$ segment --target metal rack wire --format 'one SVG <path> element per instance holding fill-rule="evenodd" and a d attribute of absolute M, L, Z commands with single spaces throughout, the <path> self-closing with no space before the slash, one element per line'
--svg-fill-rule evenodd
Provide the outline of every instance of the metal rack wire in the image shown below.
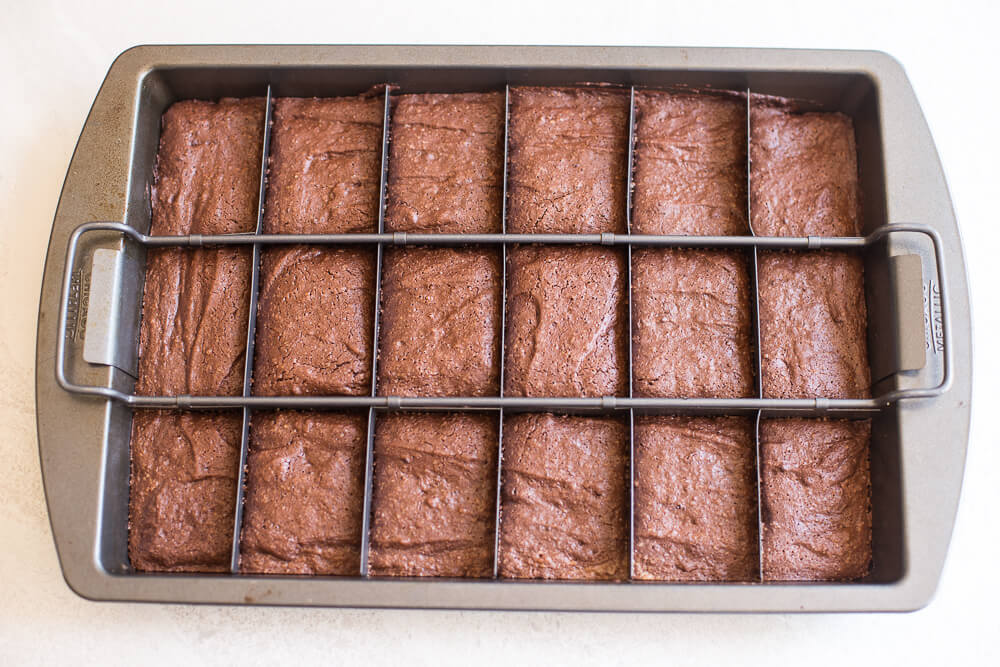
<path fill-rule="evenodd" d="M 636 88 L 629 91 L 625 234 L 507 234 L 507 194 L 509 153 L 510 87 L 505 90 L 501 232 L 497 234 L 436 234 L 384 232 L 392 89 L 386 85 L 384 95 L 377 231 L 373 233 L 331 234 L 263 234 L 262 222 L 265 202 L 272 105 L 271 88 L 267 89 L 257 217 L 255 232 L 215 235 L 151 236 L 117 222 L 89 222 L 76 228 L 69 239 L 59 314 L 59 335 L 55 361 L 57 382 L 68 392 L 116 401 L 137 409 L 241 409 L 242 417 L 238 478 L 230 563 L 231 573 L 238 574 L 245 474 L 253 410 L 270 408 L 327 409 L 366 409 L 368 413 L 365 462 L 360 575 L 367 578 L 374 462 L 374 441 L 377 412 L 385 410 L 486 410 L 498 413 L 498 432 L 493 577 L 498 578 L 503 466 L 503 428 L 505 411 L 587 412 L 622 415 L 628 420 L 629 484 L 628 568 L 630 581 L 634 578 L 635 513 L 634 427 L 636 413 L 703 414 L 742 414 L 754 418 L 758 511 L 758 559 L 762 558 L 760 539 L 760 420 L 766 411 L 816 416 L 833 414 L 854 415 L 873 413 L 902 400 L 932 398 L 946 392 L 951 383 L 952 359 L 945 264 L 941 238 L 935 229 L 921 224 L 892 224 L 875 229 L 865 237 L 764 237 L 755 235 L 749 208 L 751 95 L 747 89 L 747 156 L 748 236 L 717 236 L 640 235 L 632 233 L 632 203 L 635 144 Z M 872 398 L 838 398 L 806 397 L 790 399 L 765 398 L 762 391 L 758 275 L 759 249 L 864 250 L 896 232 L 924 234 L 933 246 L 941 298 L 941 317 L 944 342 L 942 378 L 936 386 L 892 390 Z M 243 388 L 240 396 L 141 396 L 105 386 L 76 384 L 66 372 L 66 330 L 74 271 L 82 236 L 99 231 L 117 231 L 130 241 L 148 248 L 220 246 L 251 246 L 253 255 Z M 623 248 L 627 260 L 628 388 L 626 396 L 582 397 L 512 397 L 504 395 L 504 373 L 508 244 L 593 244 Z M 499 391 L 495 397 L 421 397 L 381 396 L 376 393 L 383 252 L 386 245 L 476 245 L 498 245 L 501 258 L 501 320 L 499 336 Z M 707 248 L 746 249 L 750 257 L 751 322 L 755 339 L 755 396 L 746 398 L 647 398 L 633 396 L 632 321 L 632 247 Z M 372 349 L 371 388 L 368 396 L 254 396 L 251 392 L 261 252 L 267 246 L 289 244 L 342 245 L 357 244 L 375 247 L 376 257 Z"/>
<path fill-rule="evenodd" d="M 631 581 L 635 576 L 635 491 L 636 487 L 635 452 L 635 409 L 628 409 L 628 478 L 629 482 L 628 489 L 629 520 L 628 531 L 628 576 Z M 635 140 L 636 89 L 633 85 L 630 90 L 627 155 L 626 209 L 625 214 L 627 234 L 632 235 L 632 205 L 634 172 Z M 626 250 L 627 309 L 628 331 L 627 343 L 628 367 L 628 397 L 633 398 L 634 373 L 633 368 L 633 316 L 632 245 L 627 245 Z"/>
<path fill-rule="evenodd" d="M 367 577 L 369 572 L 368 562 L 370 545 L 370 528 L 374 475 L 374 445 L 376 422 L 376 407 L 369 407 L 365 454 L 364 491 L 362 521 L 360 571 L 361 577 Z M 391 103 L 391 88 L 386 86 L 384 92 L 383 119 L 381 145 L 377 230 L 380 234 L 384 232 L 388 162 L 388 152 Z M 384 255 L 384 244 L 378 243 L 376 250 L 376 262 L 374 300 L 371 378 L 370 396 L 374 398 L 377 394 L 377 372 L 380 323 L 382 270 Z"/>
<path fill-rule="evenodd" d="M 501 530 L 503 437 L 504 419 L 504 407 L 498 409 L 498 437 L 496 475 L 494 544 L 492 574 L 494 579 L 499 578 L 500 556 L 500 538 Z M 501 309 L 500 336 L 498 356 L 499 370 L 498 389 L 500 397 L 504 397 L 506 335 L 507 243 L 501 243 Z M 507 199 L 509 168 L 509 134 L 510 106 L 510 86 L 506 85 L 504 93 L 504 116 L 503 165 L 500 210 L 501 216 L 501 233 L 507 234 Z"/>
<path fill-rule="evenodd" d="M 750 267 L 750 281 L 752 293 L 756 296 L 751 300 L 755 373 L 755 386 L 757 398 L 763 399 L 763 362 L 761 348 L 761 336 L 759 306 L 759 252 L 756 246 L 752 249 Z M 764 549 L 763 538 L 763 483 L 761 451 L 761 434 L 760 429 L 762 410 L 758 410 L 753 419 L 755 482 L 756 486 L 757 534 L 757 572 L 759 580 L 763 580 L 764 563 L 763 558 Z M 746 211 L 748 232 L 751 236 L 756 237 L 753 221 L 751 197 L 752 187 L 752 164 L 750 151 L 752 123 L 752 97 L 749 87 L 746 91 Z"/>

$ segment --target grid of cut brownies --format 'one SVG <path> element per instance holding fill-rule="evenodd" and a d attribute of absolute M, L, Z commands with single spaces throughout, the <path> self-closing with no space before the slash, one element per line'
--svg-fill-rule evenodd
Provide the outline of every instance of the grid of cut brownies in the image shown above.
<path fill-rule="evenodd" d="M 631 411 L 586 415 L 381 411 L 365 412 L 245 411 L 243 437 L 237 415 L 139 412 L 133 425 L 129 552 L 135 569 L 209 571 L 298 574 L 607 580 L 728 581 L 858 578 L 871 558 L 867 422 L 761 421 L 760 433 L 743 417 L 632 416 Z M 380 244 L 266 246 L 256 278 L 246 249 L 158 250 L 147 270 L 138 393 L 239 394 L 245 362 L 253 383 L 241 389 L 263 396 L 565 397 L 738 398 L 868 397 L 869 387 L 862 265 L 849 253 L 537 244 L 384 247 Z M 262 232 L 298 234 L 380 232 L 700 235 L 854 235 L 861 229 L 853 130 L 848 117 L 832 113 L 801 114 L 764 98 L 597 87 L 560 87 L 463 94 L 368 94 L 340 99 L 275 99 Z M 253 229 L 263 103 L 251 99 L 177 104 L 166 113 L 157 166 L 153 233 L 215 233 Z M 850 489 L 838 487 L 829 461 L 851 456 Z M 250 320 L 254 357 L 245 361 L 249 295 L 255 289 L 260 302 Z M 234 507 L 246 494 L 241 536 L 233 540 Z M 237 485 L 241 449 L 248 454 L 245 489 Z M 817 471 L 819 485 L 798 484 L 804 471 Z"/>

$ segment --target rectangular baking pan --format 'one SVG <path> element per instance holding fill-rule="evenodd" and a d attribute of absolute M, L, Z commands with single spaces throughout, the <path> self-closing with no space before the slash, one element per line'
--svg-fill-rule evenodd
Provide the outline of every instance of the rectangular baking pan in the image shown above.
<path fill-rule="evenodd" d="M 968 296 L 961 245 L 945 182 L 927 126 L 901 66 L 882 53 L 725 49 L 493 47 L 178 46 L 133 48 L 116 59 L 94 103 L 71 163 L 53 225 L 40 304 L 36 375 L 39 440 L 46 494 L 61 567 L 71 589 L 91 599 L 347 606 L 664 611 L 777 611 L 908 610 L 923 606 L 934 592 L 945 557 L 960 490 L 968 432 L 971 358 Z M 747 247 L 854 248 L 864 253 L 874 399 L 833 399 L 695 401 L 621 398 L 552 400 L 499 398 L 430 400 L 372 396 L 319 400 L 317 405 L 382 410 L 449 407 L 610 412 L 711 412 L 872 417 L 873 572 L 856 582 L 691 584 L 635 582 L 594 583 L 158 574 L 134 573 L 126 558 L 131 410 L 146 407 L 251 407 L 289 405 L 282 398 L 135 397 L 132 392 L 145 246 L 238 243 L 261 248 L 261 237 L 148 238 L 151 179 L 162 111 L 176 99 L 235 96 L 326 96 L 354 94 L 388 81 L 407 93 L 505 89 L 506 85 L 556 85 L 599 80 L 634 87 L 707 86 L 799 98 L 820 109 L 842 111 L 855 119 L 866 237 L 854 239 L 648 238 L 609 234 L 580 241 L 618 245 L 735 245 Z M 388 234 L 364 240 L 380 244 L 465 241 Z M 502 244 L 519 239 L 496 234 L 480 241 Z"/>

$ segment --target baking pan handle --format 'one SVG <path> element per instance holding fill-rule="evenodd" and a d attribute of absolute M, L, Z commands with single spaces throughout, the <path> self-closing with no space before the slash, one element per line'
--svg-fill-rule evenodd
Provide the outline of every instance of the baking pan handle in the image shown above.
<path fill-rule="evenodd" d="M 112 399 L 131 405 L 135 403 L 135 396 L 110 387 L 78 384 L 69 378 L 66 370 L 67 340 L 73 337 L 68 329 L 72 299 L 75 293 L 77 299 L 82 299 L 79 284 L 74 285 L 75 267 L 81 239 L 87 232 L 112 231 L 119 232 L 141 243 L 145 237 L 134 229 L 124 224 L 112 222 L 91 222 L 78 226 L 71 235 L 68 244 L 59 311 L 55 365 L 55 373 L 57 384 L 68 392 Z M 163 407 L 170 407 L 171 401 L 165 401 Z M 77 303 L 77 314 L 82 304 Z"/>
<path fill-rule="evenodd" d="M 921 234 L 929 238 L 933 248 L 938 294 L 938 310 L 930 318 L 928 325 L 930 329 L 929 334 L 933 348 L 941 352 L 942 373 L 940 382 L 934 386 L 922 388 L 900 389 L 888 392 L 880 396 L 879 400 L 887 405 L 903 399 L 916 399 L 937 397 L 946 392 L 951 387 L 953 362 L 950 317 L 950 307 L 943 244 L 940 234 L 933 228 L 927 225 L 911 223 L 897 223 L 878 228 L 866 237 L 866 245 L 871 245 L 880 241 L 892 233 L 907 232 Z"/>

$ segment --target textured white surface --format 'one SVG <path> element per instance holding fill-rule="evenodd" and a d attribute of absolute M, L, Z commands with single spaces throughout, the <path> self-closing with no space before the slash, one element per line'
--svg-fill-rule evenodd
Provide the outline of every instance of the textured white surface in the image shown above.
<path fill-rule="evenodd" d="M 1000 352 L 993 339 L 1000 328 L 1000 306 L 991 288 L 1000 278 L 995 247 L 1000 241 L 996 197 L 1000 143 L 996 115 L 1000 105 L 995 68 L 1000 56 L 995 32 L 1000 20 L 997 3 L 886 3 L 846 0 L 834 3 L 686 2 L 676 7 L 657 1 L 458 3 L 380 2 L 243 2 L 224 10 L 203 0 L 162 2 L 148 8 L 137 2 L 5 2 L 0 23 L 0 56 L 5 67 L 0 123 L 0 615 L 0 664 L 259 664 L 304 660 L 370 664 L 520 663 L 641 664 L 720 664 L 759 661 L 825 663 L 1000 664 L 997 568 L 1000 441 L 993 402 L 999 400 Z M 976 381 L 975 409 L 964 492 L 949 557 L 937 596 L 927 609 L 910 615 L 781 616 L 522 614 L 197 607 L 90 603 L 74 596 L 61 579 L 45 510 L 36 447 L 33 376 L 37 298 L 52 215 L 76 138 L 108 66 L 121 50 L 138 43 L 197 43 L 201 42 L 410 43 L 518 43 L 873 48 L 888 51 L 904 63 L 925 111 L 945 167 L 963 233 L 974 294 Z"/>

